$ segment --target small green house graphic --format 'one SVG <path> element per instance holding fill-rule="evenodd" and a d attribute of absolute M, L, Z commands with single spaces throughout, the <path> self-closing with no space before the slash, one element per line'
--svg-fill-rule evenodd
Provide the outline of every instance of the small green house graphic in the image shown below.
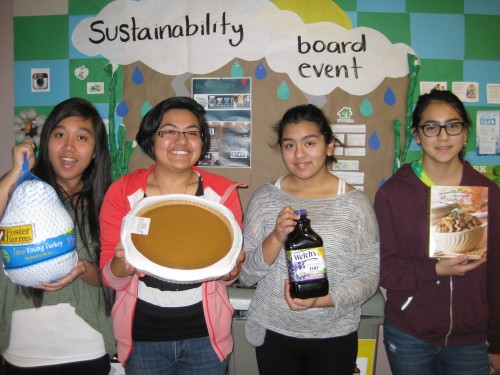
<path fill-rule="evenodd" d="M 337 116 L 338 116 L 337 120 L 338 122 L 347 121 L 351 121 L 352 113 L 352 111 L 350 107 L 344 107 L 339 111 L 337 112 Z"/>

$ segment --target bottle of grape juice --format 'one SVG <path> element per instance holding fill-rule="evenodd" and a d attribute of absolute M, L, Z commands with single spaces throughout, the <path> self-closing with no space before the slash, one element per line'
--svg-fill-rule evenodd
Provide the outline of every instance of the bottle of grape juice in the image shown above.
<path fill-rule="evenodd" d="M 307 218 L 307 211 L 303 209 L 294 211 L 301 216 L 294 229 L 288 236 L 285 246 L 285 251 L 287 262 L 292 297 L 301 299 L 324 296 L 328 293 L 329 285 L 327 277 L 326 266 L 324 255 L 323 240 L 311 227 L 310 219 Z"/>

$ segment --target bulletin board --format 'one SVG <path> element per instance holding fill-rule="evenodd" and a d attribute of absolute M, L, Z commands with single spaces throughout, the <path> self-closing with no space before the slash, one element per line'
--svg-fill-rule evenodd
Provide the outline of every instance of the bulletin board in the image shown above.
<path fill-rule="evenodd" d="M 225 82 L 239 80 L 252 90 L 247 95 L 251 116 L 247 117 L 247 128 L 237 121 L 226 126 L 240 126 L 245 133 L 242 138 L 249 139 L 251 149 L 242 147 L 241 142 L 227 147 L 229 155 L 221 165 L 205 165 L 214 172 L 247 184 L 250 188 L 239 191 L 244 207 L 254 190 L 286 173 L 279 153 L 273 145 L 277 139 L 271 128 L 288 108 L 301 104 L 312 103 L 323 109 L 342 144 L 337 146 L 335 154 L 338 161 L 331 171 L 364 191 L 372 200 L 378 187 L 393 170 L 396 146 L 394 135 L 394 123 L 404 124 L 413 65 L 418 64 L 418 59 L 411 48 L 401 43 L 393 44 L 382 34 L 370 28 L 352 28 L 348 16 L 330 1 L 316 1 L 317 5 L 329 9 L 335 16 L 333 21 L 306 23 L 297 13 L 282 9 L 267 0 L 254 1 L 251 5 L 244 1 L 219 1 L 215 7 L 202 1 L 192 0 L 175 5 L 156 0 L 124 1 L 109 4 L 95 16 L 81 20 L 73 30 L 72 41 L 76 49 L 87 55 L 101 53 L 121 69 L 123 96 L 116 104 L 117 113 L 123 118 L 124 137 L 118 137 L 118 151 L 115 155 L 132 170 L 147 166 L 153 162 L 140 149 L 125 141 L 134 139 L 142 117 L 147 110 L 166 98 L 178 95 L 192 96 L 209 109 L 210 99 L 193 91 L 193 82 L 205 79 Z M 229 96 L 220 100 L 228 99 L 228 104 L 235 103 Z M 225 111 L 236 114 L 237 107 Z M 110 132 L 115 133 L 116 126 L 110 126 Z"/>
<path fill-rule="evenodd" d="M 338 124 L 366 124 L 365 156 L 336 156 L 338 161 L 348 160 L 360 162 L 356 172 L 364 173 L 363 188 L 372 199 L 379 184 L 383 182 L 384 178 L 391 175 L 394 157 L 394 142 L 393 119 L 398 118 L 404 122 L 406 99 L 409 83 L 408 76 L 398 79 L 387 79 L 370 94 L 362 96 L 353 96 L 339 89 L 325 97 L 321 107 L 333 125 Z M 253 79 L 252 152 L 252 161 L 251 168 L 209 168 L 207 169 L 237 181 L 245 182 L 249 185 L 249 189 L 239 189 L 240 197 L 245 207 L 254 189 L 274 180 L 286 173 L 279 151 L 273 145 L 277 137 L 271 129 L 272 125 L 279 120 L 285 111 L 292 106 L 310 102 L 310 98 L 295 87 L 291 88 L 290 99 L 285 101 L 279 99 L 275 91 L 286 78 L 284 74 L 271 73 L 265 82 Z M 175 95 L 172 82 L 176 78 L 162 75 L 139 63 L 123 67 L 123 77 L 130 77 L 137 66 L 144 72 L 145 81 L 155 82 L 154 85 L 128 85 L 125 78 L 124 100 L 128 103 L 130 110 L 125 118 L 127 137 L 134 138 L 141 118 L 141 109 L 146 101 L 153 105 L 167 97 Z M 131 170 L 151 164 L 152 160 L 138 148 L 133 151 L 129 166 Z M 384 101 L 384 96 L 389 88 L 402 103 L 398 106 L 391 106 Z M 258 64 L 265 64 L 265 61 L 248 62 L 238 61 L 245 72 L 253 72 Z M 230 76 L 231 63 L 208 75 L 224 77 Z M 339 121 L 340 114 L 345 107 L 352 109 L 351 122 Z M 361 114 L 363 103 L 371 102 L 372 114 L 365 116 Z M 189 79 L 184 82 L 185 93 L 189 93 L 191 83 Z M 379 139 L 369 144 L 372 137 Z"/>
<path fill-rule="evenodd" d="M 500 9 L 481 3 L 467 1 L 423 3 L 411 0 L 397 2 L 364 2 L 317 0 L 307 3 L 297 0 L 217 1 L 215 7 L 199 0 L 168 2 L 157 0 L 92 0 L 83 2 L 74 0 L 52 2 L 41 9 L 36 0 L 25 0 L 16 5 L 14 22 L 15 66 L 15 113 L 14 136 L 19 143 L 28 132 L 36 139 L 44 118 L 58 102 L 73 96 L 89 98 L 109 125 L 115 177 L 152 163 L 133 143 L 143 113 L 161 100 L 174 95 L 191 96 L 192 80 L 198 78 L 250 78 L 252 86 L 251 161 L 245 168 L 202 167 L 250 185 L 239 193 L 245 207 L 253 190 L 285 173 L 279 152 L 271 146 L 276 139 L 270 128 L 287 109 L 297 104 L 312 103 L 323 109 L 335 131 L 348 146 L 336 155 L 339 162 L 333 171 L 365 191 L 372 201 L 377 189 L 402 162 L 418 158 L 421 150 L 407 134 L 408 116 L 424 82 L 445 83 L 450 90 L 456 82 L 472 82 L 477 89 L 477 100 L 465 103 L 473 121 L 482 124 L 485 134 L 491 131 L 491 118 L 498 118 L 493 133 L 498 137 L 500 105 L 495 97 L 495 78 L 500 67 L 500 52 L 490 36 L 500 33 Z M 476 125 L 467 143 L 467 158 L 480 171 L 495 180 L 500 173 L 500 150 L 487 151 L 485 141 L 482 154 L 477 146 Z M 145 23 L 148 18 L 154 21 L 156 13 L 161 16 L 156 24 L 182 25 L 184 32 L 197 33 L 188 43 L 179 43 L 187 38 L 157 39 L 145 48 L 141 47 L 138 39 L 146 37 Z M 341 48 L 343 44 L 351 51 L 342 54 L 321 52 L 323 48 Z M 342 80 L 335 67 L 346 66 L 350 78 Z M 124 44 L 98 42 L 114 38 L 130 39 Z M 128 33 L 104 36 L 114 31 L 117 24 Z M 158 35 L 153 23 L 149 29 L 153 40 Z M 334 67 L 328 72 L 332 77 L 325 79 L 326 65 Z M 93 38 L 93 44 L 81 42 L 86 38 Z M 319 80 L 311 79 L 313 75 L 323 75 Z"/>

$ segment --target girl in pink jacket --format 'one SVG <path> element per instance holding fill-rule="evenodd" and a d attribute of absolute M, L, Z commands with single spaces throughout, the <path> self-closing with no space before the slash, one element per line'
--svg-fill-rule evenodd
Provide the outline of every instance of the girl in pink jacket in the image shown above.
<path fill-rule="evenodd" d="M 145 197 L 172 194 L 186 194 L 199 196 L 228 206 L 241 226 L 242 212 L 236 188 L 240 185 L 220 176 L 206 172 L 194 166 L 199 161 L 207 147 L 209 138 L 208 126 L 204 116 L 205 110 L 193 99 L 186 97 L 174 97 L 161 102 L 144 116 L 136 138 L 139 145 L 156 163 L 147 169 L 141 169 L 124 176 L 113 184 L 106 194 L 101 211 L 101 239 L 102 243 L 101 266 L 105 283 L 118 292 L 112 315 L 118 347 L 118 356 L 128 375 L 175 373 L 178 369 L 191 374 L 225 374 L 228 358 L 232 350 L 231 324 L 233 309 L 229 301 L 226 286 L 238 277 L 243 256 L 242 252 L 233 271 L 218 280 L 199 283 L 177 284 L 164 281 L 137 271 L 125 260 L 120 238 L 120 231 L 122 219 L 136 203 Z"/>

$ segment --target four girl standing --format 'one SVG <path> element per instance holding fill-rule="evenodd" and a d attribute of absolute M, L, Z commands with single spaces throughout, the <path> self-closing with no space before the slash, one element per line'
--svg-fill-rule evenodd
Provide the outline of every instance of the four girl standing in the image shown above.
<path fill-rule="evenodd" d="M 230 330 L 232 313 L 225 286 L 238 277 L 243 256 L 231 273 L 216 281 L 180 285 L 164 282 L 136 271 L 125 260 L 119 238 L 121 220 L 136 202 L 147 196 L 181 193 L 201 196 L 227 205 L 241 224 L 241 208 L 236 189 L 238 184 L 195 167 L 208 145 L 208 131 L 203 108 L 190 98 L 170 98 L 158 104 L 143 119 L 137 137 L 140 146 L 157 163 L 123 177 L 109 188 L 101 211 L 101 203 L 109 181 L 109 158 L 102 121 L 89 102 L 73 98 L 55 107 L 44 128 L 35 174 L 54 186 L 76 220 L 80 261 L 68 277 L 23 293 L 2 274 L 0 280 L 4 301 L 1 342 L 8 373 L 23 374 L 34 368 L 52 370 L 54 366 L 76 372 L 106 373 L 109 369 L 109 356 L 114 351 L 109 320 L 105 313 L 105 287 L 101 287 L 96 262 L 100 260 L 105 283 L 117 290 L 114 317 L 120 359 L 126 366 L 126 374 L 159 373 L 175 368 L 187 373 L 224 374 L 232 345 Z M 245 215 L 244 246 L 246 257 L 240 279 L 248 285 L 258 284 L 248 315 L 247 337 L 256 348 L 260 374 L 281 372 L 307 374 L 310 368 L 342 374 L 352 374 L 357 351 L 357 334 L 361 304 L 375 292 L 378 284 L 378 225 L 367 197 L 329 172 L 326 165 L 332 160 L 335 139 L 323 112 L 310 104 L 289 109 L 275 128 L 282 157 L 289 174 L 255 191 Z M 499 189 L 462 159 L 469 121 L 464 105 L 450 92 L 434 91 L 421 97 L 413 114 L 413 130 L 424 151 L 422 160 L 402 167 L 377 193 L 375 207 L 381 228 L 381 284 L 388 289 L 384 335 L 391 367 L 394 374 L 488 373 L 488 360 L 497 371 L 500 367 L 498 316 L 500 285 L 493 270 L 499 268 L 498 233 L 489 230 L 488 261 L 469 262 L 466 255 L 438 261 L 427 258 L 427 204 L 429 184 L 489 186 L 489 228 L 498 223 Z M 306 208 L 316 230 L 324 240 L 330 291 L 326 296 L 301 300 L 290 295 L 283 245 L 298 218 L 293 209 Z M 48 327 L 64 327 L 43 313 L 57 311 L 79 327 L 75 332 L 56 328 L 59 344 L 68 344 L 66 352 L 47 357 L 39 340 L 25 356 L 27 331 L 18 318 L 40 319 Z M 0 181 L 0 213 L 5 209 L 9 190 L 18 178 L 24 154 L 34 163 L 33 142 L 28 140 L 13 149 L 13 167 Z M 76 332 L 88 341 L 82 361 L 80 343 L 73 341 Z M 101 212 L 102 257 L 100 253 L 98 216 Z M 80 296 L 85 303 L 78 303 L 73 296 Z M 411 202 L 413 209 L 400 209 Z"/>

